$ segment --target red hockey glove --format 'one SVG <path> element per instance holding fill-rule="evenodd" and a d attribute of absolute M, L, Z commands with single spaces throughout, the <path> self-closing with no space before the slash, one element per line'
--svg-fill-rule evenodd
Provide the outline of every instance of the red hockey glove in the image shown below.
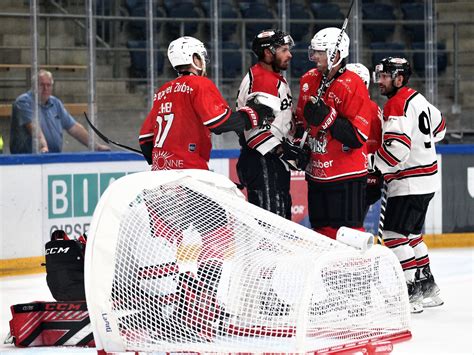
<path fill-rule="evenodd" d="M 335 121 L 337 117 L 337 111 L 330 106 L 326 105 L 322 98 L 317 102 L 315 97 L 311 96 L 310 100 L 306 104 L 304 108 L 304 116 L 308 123 L 312 126 L 317 127 L 322 130 L 327 130 Z"/>
<path fill-rule="evenodd" d="M 238 111 L 246 114 L 248 118 L 245 127 L 246 131 L 247 130 L 255 128 L 263 128 L 273 121 L 274 117 L 273 110 L 268 106 L 258 103 L 256 103 L 254 99 L 250 99 L 252 100 L 247 101 L 246 106 L 241 107 Z"/>

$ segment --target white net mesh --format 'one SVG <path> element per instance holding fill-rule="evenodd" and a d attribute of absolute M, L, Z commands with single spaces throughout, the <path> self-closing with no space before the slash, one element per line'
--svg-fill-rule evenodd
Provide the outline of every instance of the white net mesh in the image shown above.
<path fill-rule="evenodd" d="M 94 214 L 90 232 L 86 262 L 86 283 L 87 299 L 96 342 L 108 351 L 125 351 L 278 352 L 310 351 L 332 348 L 361 341 L 385 338 L 408 329 L 409 310 L 404 279 L 397 259 L 384 247 L 376 246 L 363 253 L 247 203 L 231 188 L 232 184 L 224 178 L 210 172 L 168 172 L 141 173 L 118 180 L 104 194 Z"/>

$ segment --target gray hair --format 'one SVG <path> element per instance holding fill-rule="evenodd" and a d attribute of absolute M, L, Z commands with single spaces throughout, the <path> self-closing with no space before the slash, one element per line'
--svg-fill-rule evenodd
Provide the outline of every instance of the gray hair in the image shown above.
<path fill-rule="evenodd" d="M 54 80 L 53 76 L 51 72 L 43 69 L 39 70 L 38 74 L 38 78 L 42 76 L 46 76 L 47 77 L 51 80 L 52 84 L 54 84 Z"/>

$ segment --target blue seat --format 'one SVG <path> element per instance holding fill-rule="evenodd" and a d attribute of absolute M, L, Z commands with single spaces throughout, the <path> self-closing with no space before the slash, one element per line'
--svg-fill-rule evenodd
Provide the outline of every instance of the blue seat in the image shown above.
<path fill-rule="evenodd" d="M 372 65 L 373 69 L 383 58 L 390 57 L 406 57 L 404 44 L 400 43 L 373 42 L 368 46 L 372 51 Z"/>
<path fill-rule="evenodd" d="M 130 75 L 132 77 L 139 78 L 143 78 L 147 77 L 148 63 L 148 57 L 147 52 L 142 49 L 146 49 L 147 43 L 146 41 L 140 40 L 135 41 L 129 40 L 131 41 L 127 41 L 127 46 L 130 50 L 130 60 L 131 58 Z M 158 51 L 155 51 L 154 61 L 155 74 L 160 75 L 163 73 L 164 61 L 164 57 L 162 53 Z"/>
<path fill-rule="evenodd" d="M 341 27 L 343 23 L 345 17 L 342 13 L 338 4 L 332 3 L 312 3 L 310 6 L 316 23 L 317 23 L 314 27 L 314 33 L 315 33 L 324 28 L 331 27 Z M 334 22 L 328 23 L 319 23 L 318 25 L 318 20 L 334 20 Z"/>
<path fill-rule="evenodd" d="M 184 32 L 182 35 L 180 31 L 181 24 L 178 20 L 174 22 L 167 22 L 165 26 L 167 34 L 170 38 L 174 39 L 179 37 L 183 35 L 191 36 L 195 35 L 198 29 L 198 22 L 188 22 L 184 23 Z M 192 19 L 200 18 L 201 16 L 194 6 L 192 6 L 188 3 L 179 4 L 171 7 L 168 11 L 168 18 L 194 18 Z"/>
<path fill-rule="evenodd" d="M 401 6 L 403 20 L 415 20 L 424 21 L 425 15 L 424 11 L 425 11 L 423 3 L 402 3 Z M 419 24 L 407 24 L 403 25 L 403 29 L 413 42 L 420 42 L 424 41 L 424 35 L 425 37 L 424 28 L 424 23 L 422 22 Z"/>
<path fill-rule="evenodd" d="M 387 4 L 371 3 L 366 3 L 362 5 L 362 16 L 363 20 L 380 20 L 391 21 L 390 23 L 384 24 L 363 24 L 363 30 L 367 32 L 373 42 L 387 42 L 388 38 L 392 36 L 395 30 L 395 25 L 393 21 L 396 19 L 393 6 Z"/>
<path fill-rule="evenodd" d="M 139 0 L 134 0 L 138 2 L 138 4 L 130 10 L 130 16 L 137 17 L 143 17 L 143 20 L 129 21 L 129 30 L 134 38 L 138 40 L 145 40 L 147 36 L 147 27 L 146 16 L 147 18 L 146 9 L 146 5 L 143 1 Z M 166 17 L 165 11 L 160 7 L 154 7 L 154 17 Z M 158 21 L 154 21 L 153 26 L 154 28 L 154 32 L 158 34 L 162 28 L 162 22 Z"/>
<path fill-rule="evenodd" d="M 425 76 L 425 42 L 413 42 L 412 45 L 412 49 L 417 50 L 421 50 L 424 52 L 413 52 L 413 68 L 419 76 Z M 446 51 L 446 45 L 442 43 L 438 42 L 437 45 L 437 69 L 438 75 L 446 70 L 448 62 L 448 57 Z"/>
<path fill-rule="evenodd" d="M 272 11 L 266 6 L 260 3 L 251 3 L 242 13 L 242 17 L 245 19 L 274 19 L 274 15 Z M 274 28 L 275 24 L 276 23 L 272 23 L 262 22 L 263 23 L 255 22 L 250 23 L 246 23 L 246 41 L 247 43 L 251 42 L 256 35 L 260 32 L 266 29 Z"/>
<path fill-rule="evenodd" d="M 308 20 L 313 19 L 309 12 L 304 5 L 296 3 L 290 3 L 289 12 L 289 19 L 296 19 L 301 20 L 303 19 Z M 306 24 L 296 23 L 290 23 L 290 33 L 294 41 L 299 41 L 303 39 L 307 34 L 311 32 L 310 27 L 310 21 Z"/>
<path fill-rule="evenodd" d="M 315 63 L 310 61 L 308 57 L 308 44 L 304 43 L 298 43 L 293 47 L 292 51 L 292 59 L 290 65 L 290 69 L 292 77 L 300 77 L 310 69 L 315 68 Z"/>
<path fill-rule="evenodd" d="M 220 15 L 219 17 L 225 19 L 235 19 L 239 18 L 239 14 L 235 7 L 231 3 L 227 2 L 222 2 L 219 7 Z M 237 22 L 222 22 L 221 30 L 222 40 L 226 41 L 235 33 L 237 32 Z M 209 2 L 203 2 L 202 5 L 205 15 L 205 17 L 212 18 L 213 14 L 211 13 L 210 4 Z M 205 29 L 206 33 L 210 34 L 210 28 L 208 23 L 205 23 Z"/>
<path fill-rule="evenodd" d="M 222 73 L 223 78 L 236 78 L 242 76 L 242 69 L 241 48 L 239 44 L 232 42 L 222 42 L 222 68 L 223 66 Z"/>

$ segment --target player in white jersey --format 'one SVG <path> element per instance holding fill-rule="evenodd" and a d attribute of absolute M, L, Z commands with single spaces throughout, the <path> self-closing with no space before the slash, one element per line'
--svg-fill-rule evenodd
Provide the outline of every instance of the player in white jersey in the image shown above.
<path fill-rule="evenodd" d="M 304 169 L 309 159 L 309 153 L 291 142 L 292 138 L 291 132 L 293 127 L 292 98 L 290 88 L 282 72 L 287 69 L 292 56 L 290 50 L 293 45 L 293 41 L 290 35 L 279 30 L 266 30 L 259 33 L 252 42 L 252 49 L 258 58 L 258 63 L 251 67 L 241 83 L 237 100 L 237 108 L 244 106 L 249 99 L 256 96 L 258 101 L 265 100 L 265 104 L 272 107 L 276 117 L 271 124 L 270 129 L 258 128 L 247 130 L 239 137 L 242 148 L 237 167 L 240 181 L 247 189 L 248 201 L 254 204 L 291 220 L 290 169 Z"/>
<path fill-rule="evenodd" d="M 388 185 L 387 194 L 388 198 L 385 216 L 383 237 L 385 245 L 393 250 L 400 262 L 405 274 L 412 310 L 415 314 L 422 311 L 424 307 L 442 306 L 443 302 L 439 296 L 439 289 L 435 282 L 429 266 L 428 249 L 422 238 L 422 231 L 429 202 L 440 187 L 440 179 L 435 148 L 435 143 L 444 138 L 446 127 L 445 120 L 439 110 L 427 101 L 425 97 L 418 92 L 406 86 L 411 73 L 410 63 L 404 58 L 395 58 L 389 57 L 384 59 L 375 67 L 374 81 L 378 84 L 381 94 L 388 97 L 383 112 L 383 133 L 382 144 L 371 160 L 382 173 Z"/>

